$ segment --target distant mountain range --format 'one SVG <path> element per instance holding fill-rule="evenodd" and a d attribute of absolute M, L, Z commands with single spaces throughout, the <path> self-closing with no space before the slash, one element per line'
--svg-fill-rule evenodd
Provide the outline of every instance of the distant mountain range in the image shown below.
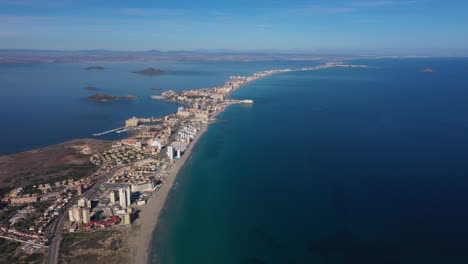
<path fill-rule="evenodd" d="M 0 49 L 0 65 L 17 64 L 43 63 L 70 62 L 92 63 L 97 62 L 178 62 L 201 61 L 249 61 L 272 60 L 338 60 L 363 58 L 402 57 L 422 57 L 420 56 L 386 56 L 364 55 L 351 55 L 322 52 L 300 51 L 277 51 L 269 50 L 247 51 L 221 50 L 172 51 L 149 50 L 147 51 L 126 51 L 100 50 L 81 50 L 71 51 L 49 50 L 26 50 Z"/>
<path fill-rule="evenodd" d="M 283 54 L 251 53 L 218 52 L 198 51 L 161 51 L 157 50 L 143 51 L 121 51 L 99 50 L 85 50 L 69 51 L 47 50 L 17 50 L 5 49 L 0 51 L 0 65 L 13 64 L 42 63 L 69 62 L 148 62 L 160 61 L 162 62 L 211 61 L 240 61 L 263 60 L 283 60 L 296 59 L 313 60 L 322 59 L 322 57 L 308 54 Z"/>

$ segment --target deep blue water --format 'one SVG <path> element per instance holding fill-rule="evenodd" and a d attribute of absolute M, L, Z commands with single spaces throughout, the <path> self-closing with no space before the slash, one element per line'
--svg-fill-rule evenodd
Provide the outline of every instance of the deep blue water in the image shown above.
<path fill-rule="evenodd" d="M 330 69 L 312 72 L 297 72 L 274 75 L 243 87 L 234 94 L 234 98 L 249 98 L 255 100 L 255 105 L 233 105 L 218 118 L 225 121 L 213 124 L 197 145 L 189 162 L 184 167 L 170 196 L 153 240 L 151 262 L 169 264 L 202 263 L 206 264 L 231 263 L 273 264 L 280 263 L 385 263 L 468 263 L 468 71 L 468 59 L 387 59 L 358 62 L 376 67 L 365 69 Z M 424 67 L 436 68 L 436 73 L 418 73 Z"/>
<path fill-rule="evenodd" d="M 151 99 L 149 95 L 158 94 L 170 89 L 178 91 L 212 87 L 223 83 L 232 75 L 246 75 L 258 71 L 278 68 L 301 67 L 318 64 L 318 62 L 276 61 L 278 62 L 230 62 L 208 63 L 97 63 L 91 64 L 73 63 L 43 64 L 0 66 L 0 118 L 2 122 L 0 142 L 0 155 L 18 152 L 59 143 L 72 139 L 88 137 L 95 133 L 122 126 L 125 120 L 133 116 L 143 117 L 162 116 L 175 112 L 177 108 L 176 104 Z M 97 102 L 84 99 L 97 92 L 101 92 L 118 96 L 132 94 L 140 96 L 140 99 L 105 102 Z M 130 73 L 149 67 L 172 70 L 171 73 L 155 76 L 143 76 Z M 83 70 L 86 66 L 104 65 L 105 70 Z M 113 133 L 100 138 L 113 139 L 126 135 Z M 81 88 L 94 85 L 100 91 L 88 91 Z M 162 87 L 162 91 L 149 90 L 154 87 Z"/>

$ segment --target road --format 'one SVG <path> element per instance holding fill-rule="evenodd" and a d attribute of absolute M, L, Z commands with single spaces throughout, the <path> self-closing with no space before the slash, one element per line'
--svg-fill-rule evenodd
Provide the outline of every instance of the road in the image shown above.
<path fill-rule="evenodd" d="M 85 198 L 89 199 L 98 191 L 101 184 L 107 181 L 120 167 L 119 167 L 106 174 L 101 176 L 95 184 L 88 190 L 81 195 L 76 197 L 65 206 L 60 213 L 59 218 L 55 223 L 51 229 L 52 239 L 48 252 L 47 257 L 47 263 L 52 264 L 58 264 L 58 257 L 60 245 L 61 236 L 63 232 L 63 224 L 65 220 L 66 213 L 72 206 L 76 204 L 76 201 L 80 198 Z"/>

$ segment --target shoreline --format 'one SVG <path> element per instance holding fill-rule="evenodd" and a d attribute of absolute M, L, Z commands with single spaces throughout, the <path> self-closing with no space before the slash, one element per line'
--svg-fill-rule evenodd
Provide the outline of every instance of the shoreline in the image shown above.
<path fill-rule="evenodd" d="M 208 88 L 176 92 L 170 90 L 162 94 L 166 100 L 188 107 L 179 107 L 177 112 L 160 119 L 163 124 L 156 128 L 156 132 L 149 132 L 151 128 L 144 130 L 141 134 L 141 141 L 137 134 L 133 140 L 125 140 L 116 144 L 117 151 L 107 150 L 104 156 L 94 151 L 98 161 L 112 169 L 121 166 L 131 171 L 148 170 L 147 166 L 140 168 L 141 164 L 134 161 L 150 156 L 157 165 L 151 165 L 155 175 L 141 175 L 136 179 L 134 174 L 117 175 L 116 178 L 100 177 L 98 182 L 91 181 L 99 186 L 105 181 L 132 184 L 140 188 L 141 183 L 149 184 L 157 176 L 158 181 L 162 180 L 162 184 L 152 191 L 146 203 L 138 203 L 138 207 L 129 207 L 131 202 L 120 206 L 125 209 L 116 213 L 122 218 L 125 212 L 125 225 L 130 225 L 132 220 L 127 218 L 133 214 L 133 208 L 137 210 L 136 218 L 125 243 L 130 251 L 129 258 L 133 259 L 132 263 L 149 263 L 153 244 L 153 237 L 158 227 L 160 215 L 166 207 L 167 198 L 173 187 L 180 171 L 191 157 L 192 151 L 201 138 L 209 128 L 211 123 L 232 104 L 252 104 L 253 100 L 240 100 L 230 99 L 233 93 L 242 87 L 260 79 L 280 73 L 300 71 L 310 71 L 330 68 L 353 67 L 369 67 L 365 65 L 349 65 L 338 62 L 332 62 L 322 65 L 297 69 L 282 69 L 257 72 L 249 76 L 230 76 L 224 85 Z M 48 255 L 48 264 L 57 262 L 61 231 L 52 230 L 51 234 L 52 242 Z M 149 122 L 148 120 L 135 117 L 126 121 L 126 127 L 132 127 Z M 122 144 L 133 146 L 141 149 L 144 143 L 144 149 L 139 151 L 128 151 L 127 147 L 122 147 Z M 167 156 L 161 151 L 163 147 L 161 142 L 168 146 Z M 167 176 L 158 177 L 157 172 L 161 172 Z M 177 158 L 174 160 L 174 147 L 177 151 Z M 125 158 L 129 153 L 133 155 L 131 159 Z M 71 219 L 70 223 L 83 221 Z M 82 210 L 88 209 L 78 204 Z M 115 170 L 109 175 L 114 177 Z M 21 195 L 21 199 L 29 197 Z M 154 166 L 160 166 L 156 171 Z M 161 162 L 166 165 L 161 167 Z M 59 226 L 63 225 L 59 220 Z M 108 161 L 113 163 L 107 165 Z M 103 197 L 99 196 L 99 201 Z M 59 218 L 63 219 L 64 215 Z"/>
<path fill-rule="evenodd" d="M 135 221 L 137 229 L 129 240 L 128 245 L 133 251 L 133 263 L 150 263 L 150 257 L 153 235 L 158 225 L 160 216 L 165 207 L 168 196 L 174 185 L 179 172 L 186 162 L 191 156 L 192 151 L 200 139 L 208 129 L 209 123 L 203 124 L 199 132 L 188 147 L 184 155 L 176 162 L 170 165 L 166 179 L 158 192 L 154 194 L 141 210 L 139 217 Z M 273 70 L 268 72 L 268 74 L 247 81 L 231 91 L 227 94 L 226 98 L 230 98 L 235 91 L 253 82 L 266 77 L 280 73 L 299 71 L 312 71 L 329 68 L 354 67 L 368 67 L 364 65 L 353 65 L 333 64 L 334 63 L 307 68 L 297 69 Z M 223 104 L 220 109 L 212 113 L 209 118 L 212 120 L 225 111 L 231 104 Z M 177 101 L 172 102 L 181 103 Z M 163 100 L 163 98 L 157 98 Z"/>
<path fill-rule="evenodd" d="M 195 147 L 199 140 L 208 130 L 210 123 L 203 124 L 199 132 L 188 147 L 185 153 L 177 162 L 173 163 L 168 171 L 168 175 L 161 188 L 151 198 L 144 206 L 141 210 L 139 218 L 134 221 L 138 228 L 128 243 L 130 248 L 134 250 L 134 263 L 149 263 L 149 257 L 150 257 L 153 235 L 158 225 L 160 216 L 166 205 L 167 199 L 175 183 L 180 170 L 183 168 L 187 161 L 191 156 L 193 148 Z M 226 110 L 228 105 L 225 107 L 212 114 L 211 118 L 215 118 Z"/>

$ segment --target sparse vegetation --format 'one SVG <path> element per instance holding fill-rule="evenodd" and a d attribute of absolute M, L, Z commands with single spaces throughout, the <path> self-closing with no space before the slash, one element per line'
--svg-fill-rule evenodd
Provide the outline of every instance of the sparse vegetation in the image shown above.
<path fill-rule="evenodd" d="M 0 238 L 0 263 L 5 264 L 38 264 L 43 263 L 45 256 L 42 252 L 37 252 L 30 254 L 24 253 L 20 248 L 21 244 L 17 242 L 12 241 Z"/>
<path fill-rule="evenodd" d="M 99 151 L 108 147 L 112 143 L 103 141 L 91 139 L 86 139 L 82 140 L 77 140 L 41 149 L 24 152 L 0 157 L 0 188 L 9 190 L 15 187 L 32 185 L 40 183 L 51 183 L 58 180 L 79 179 L 91 174 L 96 170 L 96 166 L 90 162 L 90 155 L 81 153 L 79 147 L 88 146 L 92 146 L 93 151 Z"/>
<path fill-rule="evenodd" d="M 99 231 L 83 233 L 68 233 L 63 235 L 61 243 L 59 262 L 64 263 L 76 264 L 81 263 L 93 264 L 96 263 L 113 263 L 117 264 L 122 263 L 128 263 L 131 256 L 130 249 L 124 246 L 124 238 L 127 234 L 127 231 L 121 230 L 102 230 L 104 231 Z"/>

